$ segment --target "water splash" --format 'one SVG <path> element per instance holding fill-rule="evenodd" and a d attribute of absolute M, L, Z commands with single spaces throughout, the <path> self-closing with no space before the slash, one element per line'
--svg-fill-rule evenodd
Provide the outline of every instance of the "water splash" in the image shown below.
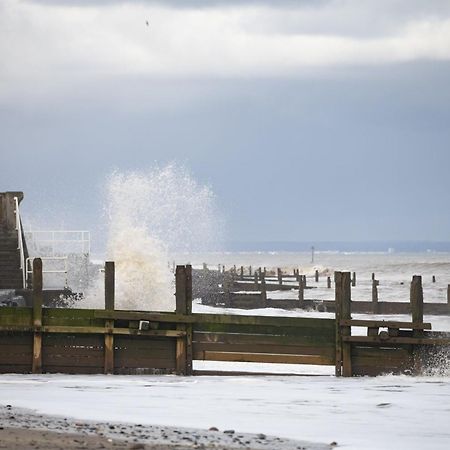
<path fill-rule="evenodd" d="M 145 172 L 114 172 L 107 180 L 107 197 L 106 208 L 108 227 L 107 259 L 116 262 L 116 307 L 122 309 L 159 310 L 173 310 L 175 305 L 174 296 L 174 278 L 168 264 L 172 252 L 183 252 L 204 251 L 221 241 L 222 228 L 215 204 L 215 198 L 211 189 L 198 183 L 184 167 L 176 164 L 171 164 L 164 167 L 155 167 Z M 87 296 L 89 306 L 102 306 L 102 298 L 95 293 Z M 95 291 L 99 292 L 100 284 Z"/>

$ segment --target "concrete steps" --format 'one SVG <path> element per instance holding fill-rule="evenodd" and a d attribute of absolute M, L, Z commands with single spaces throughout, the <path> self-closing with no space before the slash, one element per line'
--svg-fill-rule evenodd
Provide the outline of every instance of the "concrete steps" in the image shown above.
<path fill-rule="evenodd" d="M 22 272 L 20 268 L 20 254 L 18 248 L 18 242 L 17 233 L 14 231 L 0 230 L 0 289 L 19 289 L 23 287 L 23 281 Z"/>

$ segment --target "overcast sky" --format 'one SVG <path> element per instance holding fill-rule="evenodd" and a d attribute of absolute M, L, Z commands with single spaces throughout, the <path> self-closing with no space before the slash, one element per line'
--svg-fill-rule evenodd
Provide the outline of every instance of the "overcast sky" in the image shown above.
<path fill-rule="evenodd" d="M 418 240 L 450 240 L 450 2 L 434 0 L 210 1 L 116 1 L 0 0 L 0 190 L 25 190 L 23 209 L 29 218 L 50 227 L 94 229 L 101 220 L 102 185 L 111 170 L 134 170 L 174 161 L 183 162 L 198 180 L 211 186 L 227 222 L 228 239 L 249 241 Z"/>

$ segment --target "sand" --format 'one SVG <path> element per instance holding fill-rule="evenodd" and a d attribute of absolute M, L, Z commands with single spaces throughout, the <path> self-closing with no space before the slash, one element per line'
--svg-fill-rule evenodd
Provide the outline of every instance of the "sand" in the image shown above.
<path fill-rule="evenodd" d="M 23 449 L 38 449 L 61 450 L 84 449 L 132 449 L 167 450 L 171 449 L 184 450 L 198 449 L 233 450 L 243 449 L 250 450 L 324 450 L 336 447 L 335 443 L 328 445 L 297 441 L 259 434 L 240 433 L 234 430 L 206 430 L 135 424 L 104 422 L 82 421 L 64 417 L 49 416 L 36 413 L 30 410 L 15 407 L 11 405 L 0 406 L 0 449 L 16 450 Z"/>

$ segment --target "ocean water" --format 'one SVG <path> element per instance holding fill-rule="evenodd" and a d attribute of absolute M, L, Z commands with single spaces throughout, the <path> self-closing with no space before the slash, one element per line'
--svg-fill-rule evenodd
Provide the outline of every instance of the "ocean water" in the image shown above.
<path fill-rule="evenodd" d="M 269 270 L 275 270 L 279 267 L 286 273 L 292 274 L 294 268 L 299 269 L 300 273 L 307 275 L 309 285 L 317 288 L 307 292 L 307 298 L 334 299 L 334 291 L 326 288 L 326 276 L 333 277 L 334 271 L 345 271 L 356 272 L 357 278 L 357 286 L 351 290 L 353 300 L 370 301 L 372 284 L 371 279 L 373 272 L 379 283 L 379 301 L 409 301 L 409 284 L 413 275 L 421 275 L 424 292 L 424 302 L 446 303 L 447 299 L 447 287 L 450 283 L 450 253 L 363 253 L 315 252 L 314 264 L 311 260 L 311 254 L 304 252 L 226 252 L 215 253 L 177 254 L 174 259 L 180 264 L 189 262 L 196 268 L 201 268 L 203 263 L 207 264 L 210 269 L 217 269 L 219 264 L 225 265 L 226 270 L 236 265 L 239 270 L 242 265 L 246 272 L 251 264 L 253 270 L 259 267 L 265 267 Z M 319 284 L 314 282 L 314 274 L 317 269 L 320 274 Z M 281 292 L 282 298 L 289 298 L 289 293 Z M 434 275 L 437 282 L 431 282 Z"/>
<path fill-rule="evenodd" d="M 337 379 L 331 376 L 284 377 L 280 376 L 212 377 L 141 376 L 69 375 L 16 375 L 0 375 L 0 403 L 29 408 L 40 414 L 47 414 L 80 419 L 190 427 L 205 429 L 215 426 L 222 430 L 232 429 L 238 432 L 252 432 L 323 443 L 337 442 L 339 448 L 351 450 L 424 450 L 448 450 L 450 440 L 449 419 L 450 377 L 426 377 L 388 376 Z"/>

